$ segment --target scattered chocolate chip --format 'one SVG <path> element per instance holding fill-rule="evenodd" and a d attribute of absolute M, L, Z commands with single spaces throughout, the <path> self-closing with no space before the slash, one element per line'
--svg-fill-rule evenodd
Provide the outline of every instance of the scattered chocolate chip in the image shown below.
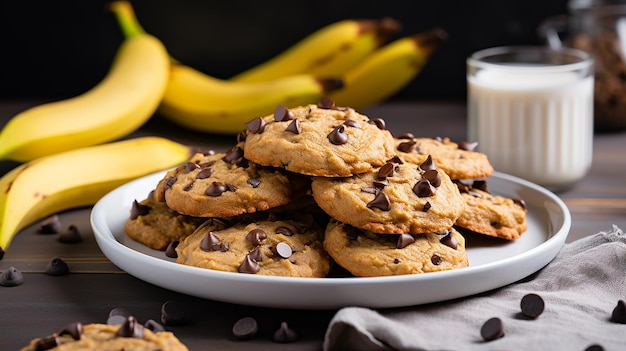
<path fill-rule="evenodd" d="M 298 119 L 294 119 L 286 128 L 285 130 L 289 132 L 291 132 L 295 134 L 300 134 L 302 131 L 301 127 L 300 122 Z"/>
<path fill-rule="evenodd" d="M 491 341 L 500 338 L 504 336 L 504 330 L 502 320 L 496 317 L 493 317 L 485 322 L 481 328 L 480 333 L 482 337 L 486 341 Z"/>
<path fill-rule="evenodd" d="M 294 119 L 294 115 L 292 111 L 291 111 L 285 106 L 281 104 L 282 105 L 278 105 L 274 112 L 274 120 L 277 122 L 293 120 Z"/>
<path fill-rule="evenodd" d="M 319 108 L 328 109 L 332 109 L 336 107 L 335 102 L 331 99 L 326 97 L 322 97 L 318 103 L 317 105 Z"/>
<path fill-rule="evenodd" d="M 165 255 L 168 257 L 173 258 L 177 258 L 178 256 L 176 250 L 177 245 L 178 247 L 179 241 L 171 241 L 167 246 L 165 250 Z"/>
<path fill-rule="evenodd" d="M 129 315 L 125 321 L 119 328 L 116 333 L 117 336 L 124 337 L 129 337 L 142 339 L 144 336 L 143 330 L 143 326 L 137 321 L 135 317 Z"/>
<path fill-rule="evenodd" d="M 530 293 L 523 296 L 520 302 L 520 306 L 522 314 L 527 317 L 534 319 L 543 313 L 545 306 L 544 300 L 537 294 Z"/>
<path fill-rule="evenodd" d="M 431 185 L 435 187 L 435 188 L 440 186 L 441 184 L 441 178 L 438 170 L 434 170 L 433 169 L 425 171 L 422 175 L 422 178 L 428 180 Z"/>
<path fill-rule="evenodd" d="M 376 189 L 381 189 L 387 186 L 389 182 L 388 181 L 386 178 L 380 178 L 378 179 L 373 181 L 374 187 Z M 378 191 L 375 191 L 374 194 L 378 193 Z"/>
<path fill-rule="evenodd" d="M 12 266 L 3 271 L 0 275 L 0 286 L 7 287 L 12 287 L 21 285 L 24 281 L 22 273 L 17 269 Z"/>
<path fill-rule="evenodd" d="M 456 250 L 458 246 L 458 243 L 455 237 L 450 233 L 449 233 L 446 235 L 441 239 L 440 240 L 441 243 L 451 248 Z"/>
<path fill-rule="evenodd" d="M 416 144 L 416 142 L 412 140 L 408 141 L 399 143 L 397 147 L 398 151 L 402 152 L 409 153 L 413 151 Z"/>
<path fill-rule="evenodd" d="M 248 253 L 244 259 L 244 260 L 238 269 L 238 272 L 241 273 L 253 274 L 258 273 L 259 269 L 260 271 L 260 266 L 257 261 L 253 260 L 251 256 Z"/>
<path fill-rule="evenodd" d="M 80 340 L 82 332 L 82 324 L 79 322 L 75 322 L 69 324 L 65 326 L 58 332 L 57 333 L 58 336 L 66 335 L 70 335 L 71 336 L 73 340 Z"/>
<path fill-rule="evenodd" d="M 526 202 L 522 199 L 512 199 L 514 203 L 521 207 L 525 210 L 527 210 L 527 206 Z"/>
<path fill-rule="evenodd" d="M 395 138 L 402 139 L 414 139 L 415 137 L 413 133 L 407 132 L 405 133 L 400 134 Z"/>
<path fill-rule="evenodd" d="M 191 162 L 186 162 L 185 165 L 185 172 L 188 173 L 189 173 L 200 168 L 200 167 L 197 163 Z"/>
<path fill-rule="evenodd" d="M 290 328 L 286 322 L 281 322 L 279 329 L 274 332 L 272 339 L 274 342 L 281 343 L 288 343 L 296 341 L 298 337 L 297 333 L 292 329 Z"/>
<path fill-rule="evenodd" d="M 390 208 L 390 201 L 387 195 L 381 191 L 376 194 L 374 199 L 370 202 L 367 204 L 367 208 L 377 208 L 383 211 L 388 211 Z"/>
<path fill-rule="evenodd" d="M 287 236 L 293 236 L 294 234 L 294 233 L 290 228 L 283 226 L 279 226 L 275 229 L 275 233 L 277 234 L 281 234 Z"/>
<path fill-rule="evenodd" d="M 428 155 L 426 160 L 421 164 L 419 166 L 420 169 L 424 171 L 437 169 L 431 156 L 432 155 Z"/>
<path fill-rule="evenodd" d="M 166 331 L 165 330 L 164 326 L 152 319 L 148 319 L 144 324 L 144 328 L 145 328 L 155 333 Z"/>
<path fill-rule="evenodd" d="M 361 127 L 358 121 L 350 119 L 346 119 L 343 124 L 349 127 L 360 129 Z"/>
<path fill-rule="evenodd" d="M 258 117 L 246 123 L 246 126 L 248 130 L 249 131 L 253 134 L 259 134 L 263 132 L 266 124 L 263 118 Z"/>
<path fill-rule="evenodd" d="M 69 267 L 67 263 L 62 259 L 58 257 L 53 257 L 48 263 L 46 266 L 45 271 L 46 274 L 54 276 L 58 276 L 67 275 L 69 272 Z"/>
<path fill-rule="evenodd" d="M 626 324 L 626 301 L 622 300 L 619 300 L 615 308 L 613 309 L 611 317 L 611 321 L 616 323 L 625 324 Z"/>
<path fill-rule="evenodd" d="M 604 351 L 605 349 L 601 345 L 597 344 L 591 344 L 593 345 L 589 345 L 584 351 Z"/>
<path fill-rule="evenodd" d="M 221 183 L 217 182 L 213 182 L 206 190 L 206 195 L 213 197 L 217 197 L 221 195 L 228 190 L 227 186 Z"/>
<path fill-rule="evenodd" d="M 404 162 L 397 154 L 390 159 L 386 162 L 390 162 L 398 164 L 404 164 Z"/>
<path fill-rule="evenodd" d="M 130 219 L 133 220 L 137 219 L 140 216 L 146 215 L 150 212 L 151 208 L 149 206 L 141 204 L 141 203 L 136 200 L 134 200 L 131 207 L 130 214 Z M 61 229 L 59 227 L 57 230 L 56 228 L 54 233 L 58 233 Z M 51 232 L 48 233 L 51 234 Z M 43 231 L 43 226 L 42 229 Z"/>
<path fill-rule="evenodd" d="M 76 226 L 74 225 L 70 225 L 67 230 L 64 231 L 58 234 L 57 240 L 62 243 L 77 243 L 82 241 L 82 236 L 80 232 Z"/>
<path fill-rule="evenodd" d="M 472 183 L 471 187 L 475 189 L 476 189 L 489 193 L 489 191 L 487 183 L 485 180 L 474 180 Z"/>
<path fill-rule="evenodd" d="M 247 181 L 248 184 L 254 188 L 257 188 L 261 183 L 261 181 L 259 179 L 255 178 L 249 178 Z"/>
<path fill-rule="evenodd" d="M 109 325 L 121 325 L 125 323 L 128 316 L 118 315 L 113 315 L 109 317 L 108 318 L 106 323 Z"/>
<path fill-rule="evenodd" d="M 115 307 L 117 308 L 113 308 L 109 313 L 109 317 L 116 316 L 121 316 L 125 318 L 126 318 L 132 315 L 131 311 L 126 308 L 122 307 Z"/>
<path fill-rule="evenodd" d="M 432 186 L 428 180 L 422 179 L 417 182 L 413 188 L 413 192 L 419 197 L 428 197 L 433 196 L 435 192 L 435 188 Z"/>
<path fill-rule="evenodd" d="M 171 188 L 176 182 L 177 181 L 177 177 L 175 176 L 171 176 L 173 177 L 169 177 L 165 182 L 165 184 L 164 186 L 166 190 Z"/>
<path fill-rule="evenodd" d="M 234 337 L 240 340 L 249 340 L 253 338 L 257 334 L 258 330 L 258 323 L 254 318 L 250 317 L 244 317 L 235 322 L 232 328 L 232 333 Z"/>
<path fill-rule="evenodd" d="M 248 254 L 253 261 L 258 262 L 262 262 L 263 258 L 262 254 L 258 245 L 252 250 L 251 250 Z"/>
<path fill-rule="evenodd" d="M 335 128 L 334 128 L 332 132 L 327 136 L 330 142 L 335 145 L 341 145 L 347 143 L 348 137 L 348 136 L 345 132 L 345 125 L 341 125 Z"/>
<path fill-rule="evenodd" d="M 377 178 L 383 178 L 390 177 L 394 175 L 395 165 L 392 163 L 388 162 L 379 168 L 377 175 Z"/>
<path fill-rule="evenodd" d="M 444 261 L 442 257 L 436 254 L 433 254 L 431 257 L 431 263 L 433 263 L 435 265 L 440 265 Z"/>
<path fill-rule="evenodd" d="M 267 238 L 267 233 L 262 230 L 257 228 L 257 229 L 250 230 L 246 236 L 246 240 L 247 240 L 254 245 L 260 245 L 263 240 Z"/>
<path fill-rule="evenodd" d="M 183 305 L 177 302 L 173 301 L 166 301 L 161 308 L 161 322 L 165 325 L 180 325 L 184 324 L 188 321 L 187 316 L 186 310 Z"/>
<path fill-rule="evenodd" d="M 463 150 L 470 151 L 474 151 L 478 145 L 478 142 L 471 142 L 463 141 L 458 144 L 458 148 Z"/>
<path fill-rule="evenodd" d="M 372 118 L 368 123 L 376 125 L 377 128 L 381 130 L 385 130 L 386 125 L 385 121 L 381 118 Z"/>
<path fill-rule="evenodd" d="M 52 335 L 39 339 L 35 345 L 35 351 L 44 351 L 52 349 L 61 344 L 60 343 L 60 342 L 57 335 Z"/>
<path fill-rule="evenodd" d="M 197 173 L 196 178 L 197 179 L 206 179 L 212 176 L 214 172 L 215 171 L 211 168 L 203 168 Z"/>
<path fill-rule="evenodd" d="M 247 163 L 246 162 L 243 156 L 244 156 L 244 152 L 242 148 L 238 146 L 235 146 L 226 153 L 222 160 L 230 164 L 233 164 L 242 166 Z"/>
<path fill-rule="evenodd" d="M 59 233 L 62 229 L 62 225 L 58 215 L 53 215 L 43 220 L 40 224 L 39 233 L 42 234 L 55 234 Z"/>
<path fill-rule="evenodd" d="M 373 194 L 377 194 L 379 191 L 380 190 L 376 187 L 368 187 L 366 188 L 362 188 L 361 191 L 367 193 Z"/>
<path fill-rule="evenodd" d="M 273 249 L 273 250 L 276 254 L 282 258 L 288 258 L 292 255 L 293 251 L 291 247 L 285 242 L 280 242 L 276 244 L 276 245 Z"/>
<path fill-rule="evenodd" d="M 193 181 L 183 187 L 183 191 L 187 192 L 191 190 L 193 187 L 194 183 Z"/>
<path fill-rule="evenodd" d="M 423 209 L 421 209 L 425 212 L 427 212 L 432 206 L 432 204 L 431 203 L 427 201 L 424 205 Z"/>
<path fill-rule="evenodd" d="M 399 249 L 405 248 L 407 246 L 415 242 L 415 238 L 412 235 L 408 234 L 401 234 L 398 236 L 398 240 L 396 246 Z"/>
<path fill-rule="evenodd" d="M 207 252 L 211 251 L 215 251 L 226 252 L 229 250 L 229 246 L 221 242 L 221 241 L 213 232 L 209 232 L 200 242 L 200 249 Z"/>

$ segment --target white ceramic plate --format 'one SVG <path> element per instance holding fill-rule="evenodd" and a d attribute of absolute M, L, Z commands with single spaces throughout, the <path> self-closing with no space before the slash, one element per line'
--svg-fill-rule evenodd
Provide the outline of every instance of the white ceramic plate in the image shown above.
<path fill-rule="evenodd" d="M 155 285 L 174 291 L 203 298 L 232 303 L 267 307 L 303 309 L 333 309 L 345 306 L 362 306 L 378 308 L 407 306 L 442 301 L 471 295 L 507 285 L 538 271 L 554 258 L 566 240 L 571 224 L 571 216 L 566 206 L 556 195 L 537 185 L 505 174 L 496 173 L 487 181 L 491 193 L 525 200 L 528 207 L 528 228 L 521 238 L 511 242 L 475 235 L 466 237 L 470 267 L 455 270 L 414 275 L 364 278 L 307 278 L 275 277 L 217 271 L 178 264 L 159 251 L 152 250 L 130 239 L 124 232 L 124 224 L 129 215 L 129 209 L 134 199 L 143 200 L 162 177 L 164 173 L 157 173 L 131 182 L 107 194 L 94 206 L 91 215 L 91 222 L 97 242 L 104 254 L 121 269 L 138 278 Z"/>

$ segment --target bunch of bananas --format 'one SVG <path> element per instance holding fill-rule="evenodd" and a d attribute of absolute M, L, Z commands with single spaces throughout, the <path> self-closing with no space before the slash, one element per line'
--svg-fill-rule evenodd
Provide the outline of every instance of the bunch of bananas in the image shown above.
<path fill-rule="evenodd" d="M 0 131 L 0 160 L 11 160 L 23 163 L 0 178 L 0 254 L 20 229 L 53 213 L 76 207 L 92 205 L 107 192 L 132 179 L 178 165 L 189 157 L 189 148 L 173 141 L 156 137 L 145 137 L 119 141 L 140 127 L 157 112 L 181 126 L 209 133 L 235 134 L 242 130 L 246 122 L 256 117 L 271 114 L 279 103 L 289 107 L 318 102 L 322 97 L 330 97 L 339 105 L 361 109 L 384 100 L 400 90 L 418 74 L 434 51 L 446 38 L 446 33 L 438 29 L 386 42 L 401 29 L 394 19 L 368 20 L 343 20 L 320 29 L 274 58 L 229 79 L 219 79 L 203 73 L 172 58 L 160 40 L 143 30 L 129 1 L 116 1 L 109 4 L 125 36 L 107 76 L 92 89 L 76 97 L 33 107 L 14 116 Z"/>

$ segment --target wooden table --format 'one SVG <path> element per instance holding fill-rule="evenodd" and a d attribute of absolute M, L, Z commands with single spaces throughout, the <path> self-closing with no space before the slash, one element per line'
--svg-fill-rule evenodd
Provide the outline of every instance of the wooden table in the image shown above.
<path fill-rule="evenodd" d="M 57 242 L 56 237 L 37 234 L 38 223 L 26 228 L 17 236 L 0 264 L 0 271 L 12 266 L 23 272 L 25 282 L 20 287 L 0 288 L 0 350 L 17 350 L 28 343 L 32 338 L 45 336 L 55 332 L 64 325 L 76 321 L 84 323 L 105 322 L 111 309 L 118 307 L 126 307 L 141 321 L 160 318 L 162 304 L 167 301 L 176 301 L 188 307 L 190 321 L 187 325 L 167 327 L 193 350 L 217 349 L 222 350 L 266 349 L 279 350 L 320 350 L 326 327 L 336 311 L 282 310 L 236 305 L 195 298 L 163 289 L 144 282 L 120 270 L 103 255 L 95 241 L 89 222 L 90 207 L 60 213 L 60 219 L 64 225 L 75 224 L 83 236 L 83 242 L 76 244 L 64 244 Z M 568 206 L 572 215 L 572 226 L 567 242 L 601 231 L 609 230 L 614 224 L 626 229 L 626 164 L 624 153 L 626 146 L 626 131 L 614 134 L 603 134 L 595 136 L 593 165 L 587 177 L 570 190 L 559 194 Z M 363 111 L 371 117 L 383 117 L 392 133 L 412 132 L 418 136 L 447 136 L 454 140 L 466 140 L 466 105 L 462 102 L 426 102 L 404 103 L 396 102 Z M 234 137 L 214 136 L 191 132 L 175 126 L 160 118 L 154 118 L 132 136 L 153 134 L 162 135 L 181 142 L 224 151 L 234 143 Z M 236 341 L 230 336 L 233 322 L 245 316 L 256 317 L 260 328 L 259 335 L 252 341 Z M 271 341 L 271 335 L 284 320 L 299 333 L 299 340 L 291 344 L 278 344 Z M 45 266 L 54 255 L 63 258 L 70 266 L 71 274 L 57 277 L 44 274 Z M 17 112 L 37 102 L 0 102 L 0 126 Z M 9 170 L 16 163 L 0 161 L 0 175 Z"/>

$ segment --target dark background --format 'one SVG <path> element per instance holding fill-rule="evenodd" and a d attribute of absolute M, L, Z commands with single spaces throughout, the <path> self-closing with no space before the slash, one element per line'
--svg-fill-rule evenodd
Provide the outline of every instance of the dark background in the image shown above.
<path fill-rule="evenodd" d="M 393 99 L 434 100 L 465 100 L 465 58 L 475 50 L 502 45 L 543 44 L 535 30 L 545 17 L 567 13 L 567 0 L 443 0 L 421 1 L 399 0 L 376 1 L 352 0 L 316 0 L 302 1 L 272 0 L 264 1 L 134 0 L 133 4 L 139 19 L 146 30 L 162 40 L 172 55 L 184 63 L 217 77 L 226 78 L 270 58 L 320 27 L 345 18 L 368 18 L 393 17 L 403 24 L 401 35 L 409 35 L 438 26 L 448 31 L 449 39 L 432 57 L 424 71 Z M 0 100 L 41 98 L 52 99 L 67 97 L 82 93 L 97 83 L 106 73 L 117 49 L 123 38 L 112 15 L 105 10 L 107 1 L 73 0 L 25 1 L 2 1 L 0 8 Z"/>

